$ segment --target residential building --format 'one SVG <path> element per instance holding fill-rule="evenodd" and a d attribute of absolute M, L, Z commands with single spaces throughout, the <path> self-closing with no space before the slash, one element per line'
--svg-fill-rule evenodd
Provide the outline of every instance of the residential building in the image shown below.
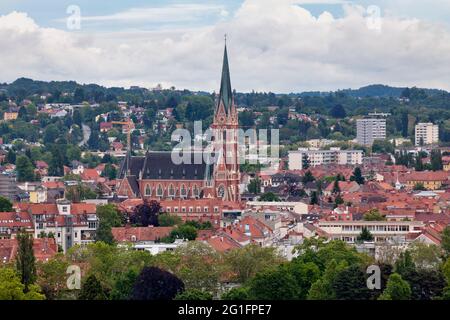
<path fill-rule="evenodd" d="M 332 164 L 341 165 L 358 165 L 362 164 L 363 158 L 363 150 L 342 150 L 339 148 L 332 148 L 329 150 L 322 150 L 311 148 L 300 148 L 298 151 L 289 151 L 289 170 L 302 170 L 306 161 L 308 160 L 309 166 L 313 167 L 323 165 L 328 165 Z"/>
<path fill-rule="evenodd" d="M 328 239 L 341 240 L 351 244 L 355 243 L 363 228 L 367 228 L 373 236 L 375 242 L 396 241 L 401 243 L 403 242 L 407 242 L 410 237 L 420 235 L 425 225 L 420 221 L 320 221 L 317 226 L 323 231 Z"/>
<path fill-rule="evenodd" d="M 357 119 L 357 142 L 362 145 L 371 146 L 375 140 L 386 140 L 386 119 L 369 118 L 367 119 Z"/>
<path fill-rule="evenodd" d="M 432 123 L 418 123 L 415 127 L 415 145 L 418 146 L 428 145 L 435 144 L 439 142 L 439 126 Z"/>
<path fill-rule="evenodd" d="M 17 208 L 18 212 L 26 212 L 31 215 L 34 227 L 34 237 L 37 238 L 42 234 L 53 234 L 57 243 L 65 252 L 71 247 L 76 244 L 83 245 L 93 242 L 95 239 L 95 235 L 98 224 L 98 220 L 96 214 L 96 205 L 84 203 L 71 203 L 67 200 L 61 199 L 54 203 L 35 204 L 25 203 L 18 203 Z"/>
<path fill-rule="evenodd" d="M 5 121 L 16 120 L 18 117 L 18 112 L 5 112 L 4 115 L 4 119 Z"/>

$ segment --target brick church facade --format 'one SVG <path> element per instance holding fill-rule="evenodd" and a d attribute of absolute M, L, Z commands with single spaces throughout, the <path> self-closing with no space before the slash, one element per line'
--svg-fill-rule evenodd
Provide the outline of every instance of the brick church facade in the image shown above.
<path fill-rule="evenodd" d="M 238 157 L 238 115 L 233 96 L 228 62 L 227 49 L 225 45 L 220 93 L 216 104 L 213 123 L 211 129 L 213 133 L 212 150 L 215 160 L 211 163 L 205 161 L 203 155 L 196 155 L 196 151 L 190 153 L 191 163 L 173 164 L 171 152 L 160 152 L 148 151 L 145 156 L 137 157 L 131 156 L 129 151 L 123 162 L 119 173 L 120 183 L 118 189 L 118 195 L 133 198 L 164 200 L 186 199 L 222 199 L 223 201 L 236 203 L 240 202 L 240 194 L 239 190 L 240 176 Z M 195 164 L 194 160 L 196 156 L 204 160 L 199 164 Z"/>

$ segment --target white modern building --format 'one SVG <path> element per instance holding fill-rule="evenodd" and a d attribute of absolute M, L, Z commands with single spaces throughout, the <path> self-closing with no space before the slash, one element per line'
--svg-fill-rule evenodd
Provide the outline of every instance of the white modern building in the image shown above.
<path fill-rule="evenodd" d="M 362 145 L 371 146 L 375 140 L 386 140 L 386 119 L 381 119 L 371 118 L 369 119 L 357 119 L 357 142 Z"/>
<path fill-rule="evenodd" d="M 415 144 L 416 146 L 427 145 L 438 143 L 439 139 L 439 126 L 432 123 L 418 123 L 415 127 Z"/>
<path fill-rule="evenodd" d="M 367 228 L 374 237 L 374 242 L 396 241 L 405 244 L 412 235 L 419 236 L 425 225 L 420 221 L 320 221 L 317 226 L 324 231 L 330 240 L 341 240 L 351 244 L 355 243 L 363 228 Z"/>
<path fill-rule="evenodd" d="M 321 150 L 312 148 L 308 149 L 306 148 L 302 148 L 296 151 L 289 151 L 289 170 L 303 170 L 304 161 L 307 157 L 310 166 L 314 167 L 315 166 L 332 164 L 341 165 L 358 165 L 362 164 L 363 154 L 363 150 L 342 150 L 339 148 L 332 148 L 329 150 Z"/>

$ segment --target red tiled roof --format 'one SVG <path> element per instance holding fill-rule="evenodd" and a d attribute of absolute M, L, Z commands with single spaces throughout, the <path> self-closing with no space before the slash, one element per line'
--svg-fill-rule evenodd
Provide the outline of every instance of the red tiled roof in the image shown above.
<path fill-rule="evenodd" d="M 206 241 L 209 245 L 217 251 L 220 252 L 226 252 L 231 250 L 240 248 L 241 246 L 240 244 L 227 236 L 223 236 L 217 235 L 219 236 L 214 236 L 210 238 Z"/>
<path fill-rule="evenodd" d="M 151 241 L 155 241 L 168 236 L 173 229 L 173 227 L 121 227 L 117 228 L 112 228 L 112 233 L 116 241 L 121 242 Z"/>
<path fill-rule="evenodd" d="M 54 238 L 39 238 L 37 239 L 33 239 L 33 249 L 35 257 L 39 261 L 45 261 L 51 258 L 56 255 L 58 251 L 58 247 Z M 7 263 L 15 259 L 17 252 L 18 248 L 18 244 L 17 239 L 0 239 L 0 263 Z"/>

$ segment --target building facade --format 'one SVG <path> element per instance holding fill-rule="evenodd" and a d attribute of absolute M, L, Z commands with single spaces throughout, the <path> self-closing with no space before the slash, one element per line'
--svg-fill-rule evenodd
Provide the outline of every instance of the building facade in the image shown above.
<path fill-rule="evenodd" d="M 341 150 L 338 148 L 332 148 L 329 150 L 307 149 L 300 149 L 296 151 L 289 151 L 289 170 L 302 170 L 306 161 L 308 161 L 309 165 L 313 167 L 315 166 L 324 165 L 334 164 L 339 165 L 358 165 L 362 164 L 363 154 L 363 150 Z"/>
<path fill-rule="evenodd" d="M 371 118 L 369 119 L 357 119 L 357 142 L 362 145 L 371 146 L 375 140 L 386 140 L 386 119 L 381 119 Z"/>
<path fill-rule="evenodd" d="M 415 145 L 417 146 L 421 146 L 426 145 L 435 144 L 439 142 L 439 126 L 432 123 L 418 123 L 415 127 Z"/>

